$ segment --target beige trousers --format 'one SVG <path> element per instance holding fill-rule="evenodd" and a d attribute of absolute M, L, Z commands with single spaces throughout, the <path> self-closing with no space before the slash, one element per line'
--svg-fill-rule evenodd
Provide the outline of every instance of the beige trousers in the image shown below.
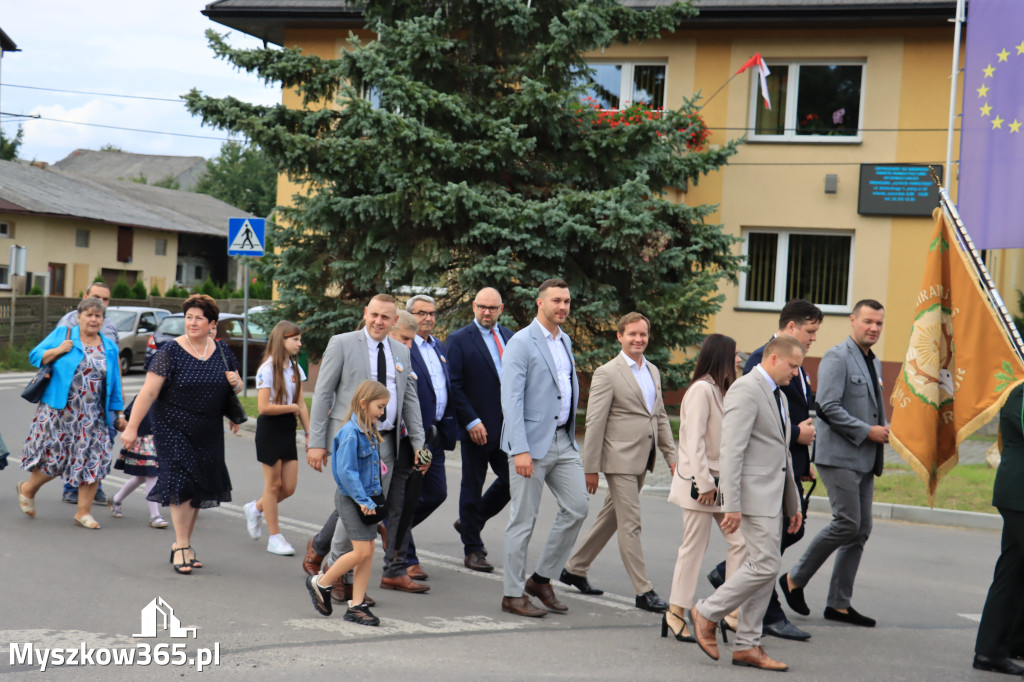
<path fill-rule="evenodd" d="M 687 609 L 693 606 L 697 583 L 702 572 L 701 567 L 710 539 L 712 522 L 720 523 L 724 516 L 722 512 L 706 512 L 687 509 L 682 509 L 683 525 L 683 539 L 678 551 L 669 603 Z M 731 534 L 722 534 L 728 544 L 726 559 L 726 578 L 737 571 L 746 557 L 747 552 L 742 533 L 738 531 Z"/>

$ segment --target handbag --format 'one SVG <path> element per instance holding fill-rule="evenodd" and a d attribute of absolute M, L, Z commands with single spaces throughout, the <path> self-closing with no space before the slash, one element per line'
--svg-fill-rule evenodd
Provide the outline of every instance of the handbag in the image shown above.
<path fill-rule="evenodd" d="M 692 499 L 697 500 L 700 494 L 695 481 L 692 481 L 690 495 Z M 712 476 L 714 481 L 716 490 L 719 489 L 719 477 Z"/>
<path fill-rule="evenodd" d="M 223 405 L 223 416 L 227 418 L 234 424 L 239 425 L 247 421 L 248 417 L 236 394 L 232 388 Z M 226 357 L 220 343 L 215 342 L 226 371 L 231 371 L 226 361 Z"/>
<path fill-rule="evenodd" d="M 31 403 L 39 403 L 52 377 L 54 361 L 41 365 L 39 369 L 22 392 L 21 397 Z M 65 341 L 69 339 L 71 334 L 71 328 L 68 327 Z"/>
<path fill-rule="evenodd" d="M 374 525 L 384 521 L 386 508 L 386 497 L 382 494 L 371 496 L 371 500 L 375 503 L 376 507 L 371 514 L 365 514 L 357 503 L 356 508 L 363 523 L 367 525 Z"/>

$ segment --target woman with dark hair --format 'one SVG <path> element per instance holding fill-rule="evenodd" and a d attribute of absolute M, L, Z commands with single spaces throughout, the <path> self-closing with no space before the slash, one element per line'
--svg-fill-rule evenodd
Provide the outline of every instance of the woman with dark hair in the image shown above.
<path fill-rule="evenodd" d="M 225 343 L 211 339 L 220 313 L 215 300 L 207 295 L 195 294 L 184 301 L 185 334 L 165 343 L 150 361 L 144 385 L 135 400 L 129 423 L 122 436 L 123 445 L 129 449 L 135 444 L 140 424 L 152 406 L 154 443 L 159 466 L 158 481 L 146 498 L 169 507 L 175 534 L 170 561 L 178 574 L 189 574 L 202 566 L 190 544 L 199 509 L 212 507 L 231 500 L 231 486 L 224 456 L 223 407 L 231 392 L 240 392 L 242 385 L 234 356 Z M 237 425 L 229 424 L 236 433 Z"/>
<path fill-rule="evenodd" d="M 735 340 L 722 334 L 711 334 L 702 344 L 691 383 L 684 396 L 681 408 L 678 442 L 679 457 L 668 500 L 683 508 L 683 539 L 677 555 L 669 610 L 663 618 L 662 633 L 664 638 L 670 629 L 677 640 L 695 642 L 685 623 L 684 616 L 694 604 L 695 591 L 704 555 L 709 544 L 712 520 L 721 523 L 723 517 L 718 487 L 719 464 L 724 396 L 736 378 L 737 353 Z M 726 564 L 727 575 L 738 569 L 747 553 L 740 533 L 723 534 L 729 546 Z"/>
<path fill-rule="evenodd" d="M 99 481 L 109 473 L 111 441 L 108 425 L 124 429 L 123 406 L 117 344 L 99 334 L 104 321 L 105 306 L 99 298 L 89 296 L 78 304 L 78 325 L 70 327 L 60 325 L 30 352 L 29 359 L 36 367 L 53 362 L 53 373 L 39 404 L 23 449 L 22 468 L 31 472 L 29 480 L 17 484 L 20 508 L 29 517 L 35 517 L 34 497 L 41 486 L 58 476 L 80 488 L 74 523 L 86 529 L 100 529 L 90 512 Z M 116 411 L 116 421 L 111 420 L 111 411 Z"/>

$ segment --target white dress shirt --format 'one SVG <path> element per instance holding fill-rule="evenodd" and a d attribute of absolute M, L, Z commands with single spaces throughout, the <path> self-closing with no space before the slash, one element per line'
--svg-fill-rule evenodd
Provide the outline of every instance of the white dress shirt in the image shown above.
<path fill-rule="evenodd" d="M 562 427 L 567 423 L 570 416 L 572 397 L 572 362 L 568 350 L 561 340 L 562 333 L 559 327 L 557 336 L 552 335 L 539 321 L 535 320 L 535 324 L 539 325 L 544 335 L 555 366 L 560 395 L 560 410 L 557 421 L 557 426 Z"/>
<path fill-rule="evenodd" d="M 655 403 L 657 395 L 655 383 L 646 361 L 645 357 L 641 357 L 641 364 L 637 363 L 624 352 L 621 352 L 622 355 L 639 385 L 645 400 L 649 413 L 653 413 Z"/>
<path fill-rule="evenodd" d="M 389 399 L 386 410 L 386 419 L 377 426 L 381 432 L 393 430 L 398 421 L 397 408 L 397 379 L 396 366 L 388 338 L 386 337 L 382 342 L 387 366 L 386 386 L 389 392 Z M 376 381 L 378 349 L 378 342 L 369 335 L 368 331 L 365 326 L 363 329 L 368 348 L 371 377 Z"/>
<path fill-rule="evenodd" d="M 442 355 L 439 349 L 437 339 L 431 335 L 427 341 L 417 334 L 414 339 L 418 349 L 427 367 L 430 380 L 434 390 L 436 407 L 435 421 L 440 422 L 445 414 L 448 398 L 447 385 L 442 364 Z"/>

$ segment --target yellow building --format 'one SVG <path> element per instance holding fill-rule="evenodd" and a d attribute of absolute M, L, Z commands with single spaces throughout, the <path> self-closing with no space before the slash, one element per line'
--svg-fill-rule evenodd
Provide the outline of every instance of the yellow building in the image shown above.
<path fill-rule="evenodd" d="M 889 386 L 903 359 L 932 223 L 928 198 L 904 202 L 906 191 L 927 191 L 929 182 L 919 166 L 941 167 L 945 161 L 955 1 L 920 0 L 701 0 L 701 15 L 661 41 L 610 48 L 592 57 L 604 107 L 617 109 L 635 100 L 672 108 L 697 91 L 710 98 L 702 112 L 714 143 L 745 135 L 748 141 L 726 167 L 677 196 L 685 202 L 719 204 L 720 210 L 709 219 L 738 237 L 751 266 L 737 287 L 724 288 L 725 304 L 712 329 L 735 337 L 741 349 L 754 350 L 776 329 L 779 310 L 788 298 L 807 297 L 827 312 L 809 364 L 848 335 L 851 306 L 861 298 L 879 299 L 887 308 L 887 325 L 877 348 Z M 280 45 L 295 46 L 324 58 L 338 55 L 359 18 L 346 2 L 219 0 L 203 12 L 213 20 Z M 998 287 L 1013 305 L 1024 274 L 1024 258 L 1019 250 L 989 254 Z M 772 109 L 764 107 L 755 69 L 729 80 L 754 53 L 761 53 L 772 73 L 767 80 Z M 637 9 L 660 4 L 657 0 L 622 0 Z M 281 183 L 278 199 L 285 202 L 296 188 Z M 286 91 L 284 104 L 296 104 Z"/>

